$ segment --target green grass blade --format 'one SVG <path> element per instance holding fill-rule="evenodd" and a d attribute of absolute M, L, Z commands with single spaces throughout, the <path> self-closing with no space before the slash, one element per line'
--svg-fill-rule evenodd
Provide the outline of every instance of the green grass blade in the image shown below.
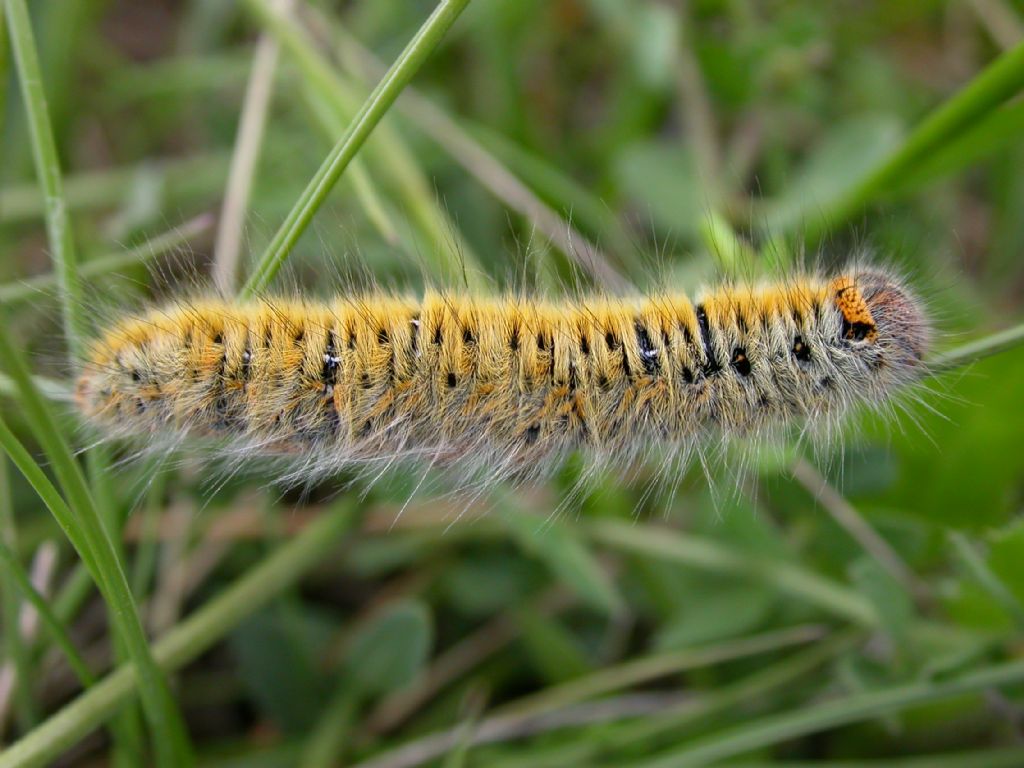
<path fill-rule="evenodd" d="M 242 621 L 289 587 L 325 557 L 351 526 L 354 518 L 352 506 L 345 505 L 336 507 L 313 522 L 292 540 L 282 545 L 262 562 L 168 633 L 153 645 L 154 656 L 164 670 L 177 669 L 197 657 Z M 45 765 L 113 715 L 136 690 L 138 681 L 130 666 L 121 666 L 71 703 L 0 754 L 0 768 L 25 768 Z"/>
<path fill-rule="evenodd" d="M 175 210 L 184 207 L 194 210 L 215 199 L 222 188 L 229 164 L 228 154 L 212 152 L 194 155 L 180 160 L 152 160 L 133 166 L 124 166 L 66 176 L 64 180 L 65 201 L 69 212 L 101 211 L 127 205 L 140 186 L 159 189 L 164 209 Z M 0 221 L 11 223 L 34 220 L 46 214 L 45 198 L 37 184 L 12 184 L 0 191 Z"/>
<path fill-rule="evenodd" d="M 88 569 L 83 563 L 78 563 L 70 572 L 61 588 L 56 594 L 52 600 L 55 613 L 61 621 L 67 623 L 71 622 L 91 594 L 94 583 Z"/>
<path fill-rule="evenodd" d="M 355 158 L 350 164 L 347 172 L 357 199 L 368 219 L 384 240 L 390 244 L 396 244 L 400 242 L 397 226 L 393 223 L 384 205 L 379 191 L 373 179 L 359 158 Z M 342 134 L 345 129 L 345 122 L 338 110 L 332 108 L 325 99 L 316 98 L 311 85 L 306 83 L 305 88 L 308 95 L 307 100 L 313 117 L 325 134 L 332 137 Z"/>
<path fill-rule="evenodd" d="M 705 247 L 723 273 L 731 275 L 748 274 L 762 265 L 754 251 L 732 227 L 720 213 L 710 208 L 701 220 L 700 235 Z"/>
<path fill-rule="evenodd" d="M 165 471 L 159 458 L 148 460 L 143 474 L 149 479 L 142 509 L 137 512 L 141 516 L 140 535 L 135 552 L 132 567 L 131 582 L 133 594 L 139 597 L 148 594 L 157 566 L 159 546 L 157 526 L 167 485 L 169 473 Z"/>
<path fill-rule="evenodd" d="M 106 601 L 115 630 L 121 637 L 139 675 L 143 704 L 153 732 L 155 746 L 162 765 L 189 765 L 193 761 L 183 720 L 172 699 L 165 679 L 152 657 L 126 577 L 102 517 L 94 502 L 82 472 L 60 430 L 53 412 L 33 383 L 21 354 L 11 342 L 4 323 L 0 323 L 0 354 L 17 389 L 23 414 L 44 450 L 69 501 L 69 505 L 52 506 L 52 498 L 48 504 L 90 570 Z M 74 511 L 65 513 L 68 506 Z"/>
<path fill-rule="evenodd" d="M 952 531 L 948 533 L 949 541 L 968 575 L 1007 611 L 1019 625 L 1024 626 L 1024 608 L 1014 595 L 992 570 L 983 557 L 978 553 L 970 540 L 961 532 Z"/>
<path fill-rule="evenodd" d="M 551 686 L 540 692 L 522 697 L 496 711 L 502 714 L 516 713 L 522 715 L 538 716 L 586 700 L 694 669 L 767 653 L 820 640 L 824 633 L 821 626 L 804 625 L 719 642 L 709 645 L 640 656 L 621 663 L 605 667 L 587 675 Z"/>
<path fill-rule="evenodd" d="M 48 399 L 60 402 L 71 402 L 73 398 L 68 386 L 60 381 L 37 376 L 31 377 L 37 389 Z M 0 395 L 17 397 L 16 387 L 9 377 L 0 372 Z"/>
<path fill-rule="evenodd" d="M 684 729 L 713 714 L 736 709 L 745 702 L 762 697 L 770 691 L 792 683 L 848 647 L 856 635 L 848 632 L 833 636 L 737 682 L 708 693 L 699 695 L 661 713 L 637 719 L 624 715 L 622 723 L 615 723 L 615 716 L 604 725 L 606 730 L 594 739 L 595 731 L 587 731 L 583 741 L 572 748 L 572 757 L 557 761 L 554 765 L 591 765 L 599 754 L 631 744 L 646 744 L 659 735 Z M 425 764 L 456 748 L 465 737 L 460 728 L 456 727 L 440 732 L 428 733 L 416 739 L 380 752 L 357 764 L 353 768 L 377 768 Z M 518 713 L 489 717 L 478 723 L 477 734 L 498 731 L 504 734 L 496 740 L 513 738 L 521 724 L 551 722 L 550 731 L 573 727 L 560 722 L 560 716 L 572 711 L 571 707 L 550 716 L 537 718 L 534 713 Z M 525 759 L 520 765 L 536 765 L 535 760 Z M 600 764 L 619 765 L 622 761 Z"/>
<path fill-rule="evenodd" d="M 1024 43 L 1000 57 L 951 98 L 925 118 L 893 153 L 861 182 L 849 191 L 828 210 L 806 222 L 805 240 L 810 243 L 816 242 L 824 232 L 854 215 L 866 205 L 884 195 L 890 187 L 899 183 L 903 177 L 915 170 L 916 166 L 994 111 L 1024 87 Z"/>
<path fill-rule="evenodd" d="M 350 736 L 359 704 L 359 696 L 349 680 L 343 679 L 325 708 L 323 714 L 311 731 L 303 750 L 301 768 L 327 768 L 337 765 Z"/>
<path fill-rule="evenodd" d="M 180 226 L 152 238 L 146 242 L 122 252 L 107 254 L 90 260 L 81 265 L 79 272 L 80 278 L 92 278 L 117 272 L 152 260 L 181 247 L 210 228 L 213 220 L 210 215 L 202 215 L 184 223 Z M 59 275 L 52 273 L 46 273 L 15 282 L 0 285 L 0 303 L 9 307 L 32 300 L 53 289 L 59 282 Z"/>
<path fill-rule="evenodd" d="M 477 180 L 479 184 L 507 206 L 525 217 L 554 246 L 570 258 L 576 260 L 580 269 L 589 273 L 600 284 L 607 288 L 622 291 L 629 289 L 630 284 L 612 264 L 606 253 L 575 228 L 573 224 L 536 195 L 528 185 L 510 170 L 443 109 L 410 88 L 396 108 L 407 117 L 407 122 L 426 135 Z M 348 53 L 347 59 L 361 59 L 348 67 L 354 77 L 368 80 L 383 71 L 383 65 L 353 37 L 338 25 L 330 22 L 325 15 L 321 15 L 324 24 L 332 27 L 339 40 L 342 51 Z"/>
<path fill-rule="evenodd" d="M 81 533 L 74 524 L 74 516 L 59 493 L 23 446 L 0 417 L 0 445 L 42 500 L 77 550 L 90 573 L 96 574 L 98 569 L 95 556 L 88 541 L 83 541 Z M 56 641 L 64 648 L 65 654 L 84 685 L 90 685 L 96 680 L 80 660 L 69 640 L 65 643 L 62 639 L 66 637 L 61 620 L 47 603 L 40 615 L 54 633 Z M 111 728 L 115 735 L 115 743 L 124 743 L 124 731 L 119 723 L 114 723 Z M 30 593 L 26 593 L 33 602 L 32 595 L 35 591 L 29 582 Z M 17 565 L 12 559 L 13 567 Z"/>
<path fill-rule="evenodd" d="M 407 211 L 410 222 L 418 231 L 426 245 L 423 257 L 439 278 L 446 278 L 453 274 L 464 274 L 470 288 L 480 287 L 482 273 L 479 260 L 464 237 L 435 198 L 435 194 L 416 156 L 398 133 L 385 124 L 380 124 L 363 149 L 368 170 L 372 169 L 374 178 L 388 186 L 400 208 Z M 327 58 L 316 49 L 315 40 L 292 20 L 273 17 L 266 20 L 267 27 L 280 41 L 301 73 L 307 101 L 312 102 L 316 124 L 333 142 L 351 122 L 365 99 L 359 88 L 342 78 Z M 413 243 L 405 245 L 410 258 L 418 258 L 423 249 Z M 368 198 L 362 197 L 369 218 L 379 217 Z M 359 166 L 354 163 L 346 171 L 351 175 Z M 353 176 L 353 184 L 358 188 L 358 180 Z"/>
<path fill-rule="evenodd" d="M 608 520 L 597 522 L 587 527 L 592 538 L 615 550 L 668 559 L 702 569 L 748 577 L 773 585 L 781 591 L 805 600 L 832 614 L 865 626 L 874 626 L 879 620 L 873 607 L 853 590 L 791 563 L 757 557 L 745 552 L 735 551 L 709 539 L 686 535 L 674 530 L 652 526 L 641 527 L 622 522 Z"/>
<path fill-rule="evenodd" d="M 7 572 L 7 577 L 18 589 L 21 594 L 36 610 L 52 635 L 54 640 L 63 653 L 76 676 L 83 687 L 87 688 L 96 682 L 96 678 L 89 669 L 87 664 L 78 651 L 63 625 L 53 612 L 48 601 L 36 590 L 28 576 L 8 546 L 0 541 L 0 565 Z"/>
<path fill-rule="evenodd" d="M 932 359 L 928 364 L 929 373 L 933 375 L 949 371 L 1004 352 L 1024 344 L 1024 323 L 1014 327 L 985 337 L 976 341 L 963 345 Z"/>
<path fill-rule="evenodd" d="M 924 755 L 886 759 L 870 759 L 866 761 L 856 761 L 845 759 L 825 760 L 769 761 L 747 761 L 731 764 L 734 768 L 980 768 L 1020 768 L 1024 763 L 1024 747 L 1018 746 L 951 753 L 947 751 Z"/>
<path fill-rule="evenodd" d="M 0 445 L 39 496 L 61 527 L 76 550 L 80 550 L 80 557 L 91 571 L 95 571 L 95 560 L 90 546 L 83 538 L 74 521 L 72 513 L 59 493 L 14 434 L 9 429 L 4 421 L 0 417 Z"/>
<path fill-rule="evenodd" d="M 119 571 L 127 573 L 123 539 L 120 533 L 124 526 L 112 487 L 113 475 L 111 468 L 110 444 L 101 444 L 91 448 L 85 457 L 90 489 L 96 506 L 103 514 L 102 522 L 105 526 L 116 557 Z M 134 702 L 129 706 L 124 707 L 110 723 L 111 730 L 116 734 L 111 761 L 114 768 L 131 768 L 145 758 L 145 738 L 143 716 L 139 706 Z M 131 653 L 122 634 L 112 633 L 115 663 L 131 662 Z M 107 609 L 108 615 L 113 608 L 108 602 Z M 111 616 L 110 623 L 115 624 L 116 620 Z"/>
<path fill-rule="evenodd" d="M 226 296 L 235 293 L 238 268 L 243 245 L 245 220 L 256 170 L 264 144 L 266 123 L 273 94 L 278 58 L 278 43 L 264 32 L 256 44 L 249 78 L 239 118 L 235 143 L 219 220 L 214 252 L 214 261 L 211 272 L 215 286 Z"/>
<path fill-rule="evenodd" d="M 730 713 L 752 701 L 767 700 L 770 693 L 787 689 L 798 681 L 841 657 L 864 639 L 860 629 L 851 629 L 833 635 L 808 647 L 760 668 L 754 673 L 704 693 L 689 706 L 685 705 L 675 712 L 667 712 L 663 715 L 626 724 L 614 734 L 609 734 L 606 743 L 608 747 L 616 750 L 649 743 L 655 738 L 692 731 L 695 727 L 716 714 Z"/>
<path fill-rule="evenodd" d="M 64 197 L 62 176 L 47 105 L 42 76 L 28 9 L 25 0 L 6 0 L 6 9 L 11 38 L 12 50 L 25 107 L 37 176 L 45 201 L 45 215 L 51 256 L 56 266 L 60 284 L 66 340 L 72 355 L 76 354 L 87 329 L 83 309 L 75 249 Z"/>
<path fill-rule="evenodd" d="M 19 577 L 25 573 L 17 559 L 13 558 L 8 564 L 6 577 L 0 578 L 0 594 L 2 598 L 3 644 L 4 653 L 13 665 L 16 677 L 15 702 L 22 725 L 34 724 L 35 714 L 28 681 L 32 680 L 32 660 L 22 636 L 20 618 L 22 602 L 19 597 Z M 0 553 L 15 550 L 17 543 L 17 528 L 9 479 L 9 468 L 7 460 L 0 455 Z"/>
<path fill-rule="evenodd" d="M 977 671 L 952 680 L 919 682 L 850 696 L 830 702 L 816 702 L 805 708 L 765 718 L 706 737 L 681 749 L 664 754 L 652 760 L 635 764 L 632 768 L 684 768 L 688 766 L 701 766 L 805 735 L 902 711 L 913 707 L 963 694 L 1024 682 L 1024 661 L 1014 661 Z"/>
<path fill-rule="evenodd" d="M 8 40 L 6 25 L 6 14 L 0 11 L 0 136 L 3 136 L 5 131 L 5 120 L 7 109 L 7 94 L 9 75 Z"/>
<path fill-rule="evenodd" d="M 26 597 L 35 607 L 44 623 L 48 626 L 55 641 L 62 650 L 74 672 L 84 687 L 90 687 L 96 680 L 68 637 L 63 623 L 46 600 L 39 595 L 8 546 L 3 543 L 0 547 L 0 567 L 8 574 L 4 582 Z M 42 500 L 76 548 L 88 548 L 88 542 L 80 542 L 80 533 L 73 524 L 73 515 L 59 493 L 20 442 L 0 417 L 0 445 Z M 111 728 L 117 744 L 123 743 L 123 731 L 115 723 Z M 32 679 L 27 676 L 22 677 L 19 668 L 19 689 L 21 681 Z M 95 563 L 90 551 L 90 558 L 82 557 L 84 562 Z M 20 622 L 14 621 L 10 626 L 19 627 Z"/>
<path fill-rule="evenodd" d="M 462 120 L 461 124 L 475 140 L 550 205 L 560 211 L 571 211 L 571 220 L 600 241 L 607 242 L 606 249 L 615 256 L 622 265 L 625 273 L 636 279 L 646 268 L 638 243 L 618 219 L 610 205 L 585 185 L 572 178 L 550 158 L 535 154 L 498 132 L 481 125 Z"/>
<path fill-rule="evenodd" d="M 356 155 L 377 124 L 468 4 L 470 0 L 443 0 L 413 38 L 366 101 L 351 123 L 345 135 L 341 138 L 302 194 L 264 253 L 241 291 L 241 297 L 249 297 L 267 287 L 347 166 Z M 270 12 L 264 0 L 247 0 L 248 7 L 261 18 Z"/>
<path fill-rule="evenodd" d="M 95 575 L 104 574 L 98 582 L 106 597 L 112 623 L 120 629 L 115 635 L 115 646 L 135 660 L 141 676 L 151 678 L 152 691 L 149 700 L 158 756 L 162 765 L 189 763 L 190 752 L 183 725 L 160 676 L 148 654 L 148 648 L 113 541 L 105 531 L 78 466 L 56 428 L 55 420 L 45 418 L 46 405 L 35 392 L 39 407 L 32 421 L 74 506 L 78 521 L 68 520 L 64 527 L 78 528 L 79 552 L 90 550 Z M 80 357 L 87 329 L 77 259 L 63 186 L 63 181 L 29 12 L 25 0 L 7 0 L 6 8 L 18 78 L 23 99 L 37 177 L 45 203 L 45 217 L 51 256 L 57 274 L 66 341 L 72 360 Z M 16 382 L 26 385 L 21 392 L 23 402 L 30 398 L 26 390 L 33 389 L 25 371 L 21 378 L 15 373 Z M 100 456 L 92 456 L 93 463 L 104 473 Z M 7 354 L 11 366 L 18 369 L 18 362 Z"/>

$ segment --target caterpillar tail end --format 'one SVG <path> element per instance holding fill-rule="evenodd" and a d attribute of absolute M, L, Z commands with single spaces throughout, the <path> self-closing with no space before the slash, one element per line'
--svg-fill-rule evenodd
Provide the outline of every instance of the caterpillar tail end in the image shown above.
<path fill-rule="evenodd" d="M 73 395 L 73 400 L 79 414 L 88 421 L 116 426 L 121 419 L 121 403 L 125 399 L 118 377 L 112 375 L 108 366 L 98 357 L 92 356 L 83 365 L 76 380 Z"/>
<path fill-rule="evenodd" d="M 88 371 L 84 371 L 79 376 L 76 382 L 74 390 L 74 402 L 79 413 L 88 418 L 95 418 L 99 410 L 99 406 L 96 400 L 96 395 L 94 378 Z"/>

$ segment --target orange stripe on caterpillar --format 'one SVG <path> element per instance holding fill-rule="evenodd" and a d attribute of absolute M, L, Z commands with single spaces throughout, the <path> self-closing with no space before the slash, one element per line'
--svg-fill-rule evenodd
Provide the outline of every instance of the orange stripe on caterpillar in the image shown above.
<path fill-rule="evenodd" d="M 854 281 L 848 276 L 843 275 L 831 280 L 830 287 L 835 293 L 835 301 L 844 318 L 844 337 L 850 339 L 862 339 L 874 342 L 877 336 L 877 331 L 873 317 L 866 301 Z"/>
<path fill-rule="evenodd" d="M 679 295 L 626 298 L 597 297 L 557 302 L 430 293 L 420 301 L 374 293 L 319 302 L 261 300 L 245 303 L 205 301 L 167 306 L 117 323 L 95 342 L 76 389 L 79 408 L 90 420 L 114 434 L 221 435 L 242 451 L 295 457 L 316 471 L 406 457 L 465 468 L 492 465 L 498 474 L 533 474 L 551 468 L 559 456 L 580 447 L 626 463 L 656 443 L 666 443 L 685 451 L 718 434 L 754 435 L 786 425 L 836 417 L 857 403 L 879 404 L 920 373 L 931 329 L 918 301 L 897 278 L 878 269 L 826 278 L 811 276 L 776 284 L 721 287 L 694 301 Z"/>

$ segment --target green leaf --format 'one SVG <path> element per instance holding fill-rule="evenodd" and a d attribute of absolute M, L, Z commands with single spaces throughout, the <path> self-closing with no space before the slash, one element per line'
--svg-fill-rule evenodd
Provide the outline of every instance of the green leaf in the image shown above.
<path fill-rule="evenodd" d="M 943 598 L 943 609 L 956 624 L 965 628 L 1001 633 L 1011 631 L 1014 626 L 1014 622 L 1001 603 L 979 585 L 970 582 L 960 581 Z"/>
<path fill-rule="evenodd" d="M 557 621 L 535 613 L 523 611 L 517 614 L 519 625 L 522 631 L 524 644 L 535 666 L 546 683 L 560 683 L 584 675 L 592 670 L 592 666 L 573 636 Z"/>
<path fill-rule="evenodd" d="M 390 607 L 363 627 L 352 640 L 346 663 L 346 672 L 365 695 L 378 696 L 404 687 L 413 680 L 428 658 L 433 638 L 433 627 L 429 609 L 420 601 L 408 600 Z"/>
<path fill-rule="evenodd" d="M 546 575 L 542 567 L 522 557 L 518 553 L 506 551 L 468 554 L 450 565 L 442 578 L 442 587 L 447 598 L 459 612 L 469 616 L 484 616 L 493 614 L 520 602 L 538 587 Z"/>
<path fill-rule="evenodd" d="M 331 681 L 321 666 L 331 637 L 331 625 L 324 621 L 315 621 L 316 615 L 300 606 L 284 603 L 250 617 L 230 636 L 230 646 L 237 661 L 238 676 L 264 713 L 285 732 L 294 735 L 305 732 L 317 719 L 328 698 Z"/>
<path fill-rule="evenodd" d="M 949 597 L 954 606 L 949 610 L 955 615 L 955 608 L 961 607 L 960 623 L 973 624 L 972 619 L 979 613 L 997 614 L 996 624 L 1024 626 L 1024 605 L 1012 592 L 975 545 L 963 533 L 951 531 L 948 537 L 965 577 L 959 582 L 960 590 Z M 964 616 L 963 609 L 971 611 Z"/>
<path fill-rule="evenodd" d="M 622 150 L 614 162 L 614 176 L 623 193 L 631 200 L 638 215 L 644 219 L 649 215 L 659 230 L 680 237 L 696 237 L 703 216 L 707 213 L 710 203 L 703 192 L 697 165 L 690 150 L 683 144 L 660 141 L 634 143 Z"/>
<path fill-rule="evenodd" d="M 998 533 L 992 544 L 989 556 L 989 565 L 992 570 L 1003 582 L 1013 595 L 1019 602 L 1024 603 L 1024 521 L 1018 520 L 1007 528 Z"/>
<path fill-rule="evenodd" d="M 968 375 L 950 373 L 941 384 L 941 400 L 924 393 L 925 400 L 934 404 L 935 412 L 912 406 L 913 420 L 905 419 L 903 426 L 878 422 L 874 424 L 881 441 L 891 442 L 895 451 L 901 458 L 898 477 L 885 496 L 886 504 L 936 525 L 978 530 L 1004 523 L 1017 506 L 1008 490 L 1024 473 L 1024 453 L 1020 449 L 1020 422 L 1011 415 L 1019 413 L 1024 397 L 1024 349 L 1019 348 L 975 364 Z"/>
<path fill-rule="evenodd" d="M 670 87 L 675 76 L 674 68 L 679 44 L 679 32 L 680 20 L 678 11 L 668 5 L 653 3 L 636 6 L 633 16 L 633 43 L 632 50 L 636 72 L 642 83 L 648 87 L 663 89 Z"/>
<path fill-rule="evenodd" d="M 781 195 L 765 202 L 764 217 L 767 223 L 767 231 L 775 233 L 790 230 L 819 215 L 866 178 L 870 171 L 898 145 L 902 136 L 901 123 L 891 115 L 866 115 L 843 121 L 833 125 L 797 172 Z"/>
<path fill-rule="evenodd" d="M 898 581 L 894 578 L 872 558 L 866 556 L 857 560 L 851 567 L 852 580 L 860 593 L 874 605 L 882 627 L 898 646 L 906 645 L 908 631 L 914 616 L 914 607 L 910 596 Z"/>
<path fill-rule="evenodd" d="M 772 590 L 745 583 L 724 584 L 716 585 L 712 584 L 702 590 L 690 592 L 686 607 L 676 616 L 670 619 L 659 631 L 655 640 L 655 647 L 659 650 L 678 649 L 736 637 L 754 630 L 768 617 L 776 602 L 776 593 Z"/>
<path fill-rule="evenodd" d="M 1016 102 L 997 109 L 954 140 L 942 147 L 940 151 L 926 158 L 887 192 L 887 196 L 904 195 L 930 184 L 943 177 L 955 174 L 1008 146 L 1017 144 L 1024 133 L 1024 102 Z"/>
<path fill-rule="evenodd" d="M 954 95 L 924 118 L 898 147 L 871 167 L 858 183 L 832 202 L 824 213 L 809 221 L 805 229 L 805 240 L 815 242 L 821 234 L 885 194 L 930 157 L 958 139 L 1019 93 L 1024 84 L 1024 44 L 1019 44 L 995 60 Z"/>
<path fill-rule="evenodd" d="M 118 643 L 123 642 L 140 680 L 140 692 L 149 721 L 154 731 L 159 765 L 188 765 L 192 763 L 191 748 L 181 715 L 170 695 L 166 680 L 153 657 L 117 549 L 83 474 L 51 407 L 34 384 L 20 350 L 12 344 L 4 323 L 0 321 L 0 359 L 6 365 L 17 390 L 22 411 L 43 448 L 70 503 L 66 504 L 0 417 L 0 443 L 43 500 L 77 552 L 106 600 L 111 621 Z"/>
<path fill-rule="evenodd" d="M 625 603 L 616 588 L 593 554 L 581 540 L 577 530 L 559 521 L 545 522 L 538 517 L 519 510 L 503 510 L 501 517 L 509 531 L 520 547 L 546 564 L 556 577 L 592 607 L 608 615 L 620 612 Z"/>
<path fill-rule="evenodd" d="M 771 586 L 792 596 L 816 605 L 821 609 L 866 625 L 874 625 L 879 621 L 872 604 L 849 588 L 799 565 L 775 558 L 768 558 L 725 546 L 708 537 L 689 536 L 662 526 L 636 526 L 608 521 L 602 521 L 588 526 L 588 534 L 604 546 L 640 557 L 655 557 L 683 563 L 700 570 L 747 577 L 756 583 Z"/>

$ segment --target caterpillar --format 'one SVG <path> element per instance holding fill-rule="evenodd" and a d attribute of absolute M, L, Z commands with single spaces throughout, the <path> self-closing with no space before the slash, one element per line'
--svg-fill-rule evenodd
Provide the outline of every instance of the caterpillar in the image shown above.
<path fill-rule="evenodd" d="M 530 478 L 551 470 L 568 453 L 581 449 L 625 466 L 657 445 L 682 455 L 719 436 L 753 437 L 792 425 L 803 430 L 838 419 L 856 403 L 877 407 L 922 373 L 932 330 L 920 301 L 899 276 L 873 266 L 830 276 L 812 274 L 773 283 L 719 286 L 692 300 L 681 294 L 628 298 L 595 296 L 550 303 L 513 296 L 481 297 L 431 291 L 420 299 L 371 292 L 319 302 L 265 298 L 238 303 L 218 298 L 158 307 L 117 321 L 93 341 L 75 390 L 78 409 L 107 434 L 155 438 L 221 437 L 236 457 L 269 456 L 288 461 L 299 478 L 351 467 L 385 466 L 402 459 L 420 460 L 463 477 Z"/>

